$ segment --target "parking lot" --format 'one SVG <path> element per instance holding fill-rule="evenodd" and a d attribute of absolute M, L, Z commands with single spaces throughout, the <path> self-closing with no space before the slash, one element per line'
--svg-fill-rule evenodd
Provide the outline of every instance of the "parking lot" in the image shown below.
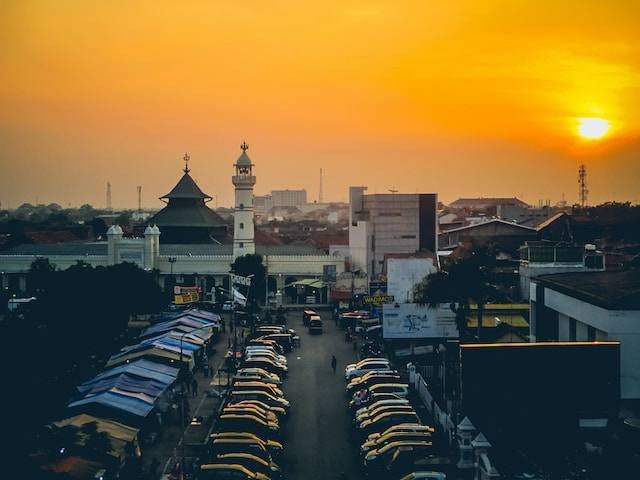
<path fill-rule="evenodd" d="M 319 335 L 310 335 L 302 323 L 302 313 L 299 311 L 288 313 L 288 327 L 296 329 L 301 338 L 301 347 L 294 350 L 289 356 L 289 378 L 285 384 L 285 392 L 292 405 L 290 418 L 285 426 L 285 437 L 288 441 L 286 450 L 287 478 L 292 480 L 329 479 L 357 479 L 362 477 L 357 453 L 358 445 L 351 436 L 350 419 L 346 407 L 344 369 L 346 364 L 354 362 L 358 356 L 351 344 L 344 341 L 344 332 L 337 327 L 328 312 L 321 312 L 324 323 L 324 332 Z M 332 354 L 337 357 L 337 367 L 335 375 L 330 367 Z"/>

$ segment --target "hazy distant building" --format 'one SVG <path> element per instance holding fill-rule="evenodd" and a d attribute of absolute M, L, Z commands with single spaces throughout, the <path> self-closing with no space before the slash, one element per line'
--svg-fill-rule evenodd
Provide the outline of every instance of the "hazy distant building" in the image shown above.
<path fill-rule="evenodd" d="M 503 251 L 508 251 L 517 252 L 518 248 L 527 240 L 535 240 L 537 237 L 537 231 L 533 228 L 494 218 L 461 227 L 451 229 L 441 232 L 438 237 L 440 248 L 445 249 L 450 249 L 465 243 L 469 243 L 476 247 L 491 244 L 499 248 Z"/>
<path fill-rule="evenodd" d="M 307 193 L 305 189 L 297 190 L 273 190 L 271 193 L 273 207 L 296 207 L 307 203 Z"/>
<path fill-rule="evenodd" d="M 515 197 L 503 198 L 491 198 L 493 197 L 486 198 L 481 197 L 477 198 L 460 198 L 450 203 L 449 207 L 453 209 L 484 210 L 496 210 L 499 205 L 511 205 L 525 208 L 529 205 Z"/>
<path fill-rule="evenodd" d="M 370 280 L 383 273 L 385 254 L 410 254 L 423 251 L 437 252 L 437 223 L 436 216 L 437 194 L 365 194 L 366 187 L 350 187 L 349 243 L 351 260 L 354 267 L 368 273 Z"/>

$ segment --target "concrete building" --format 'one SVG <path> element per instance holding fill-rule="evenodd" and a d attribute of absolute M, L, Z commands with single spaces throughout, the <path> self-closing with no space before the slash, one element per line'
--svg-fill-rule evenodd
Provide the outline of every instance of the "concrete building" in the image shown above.
<path fill-rule="evenodd" d="M 524 246 L 520 248 L 520 262 L 519 269 L 520 291 L 523 300 L 529 300 L 531 279 L 538 276 L 561 273 L 571 273 L 601 271 L 605 271 L 604 255 L 592 248 L 594 246 L 576 246 L 558 242 L 532 241 L 527 241 Z"/>
<path fill-rule="evenodd" d="M 232 182 L 235 188 L 234 232 L 233 247 L 233 256 L 234 260 L 240 256 L 255 253 L 254 227 L 253 194 L 253 188 L 256 182 L 256 178 L 252 171 L 253 165 L 246 152 L 248 145 L 244 142 L 241 147 L 242 153 L 234 165 L 235 169 L 235 174 L 232 178 Z"/>
<path fill-rule="evenodd" d="M 621 399 L 640 400 L 640 271 L 634 270 L 613 272 L 586 272 L 545 275 L 532 279 L 530 286 L 530 334 L 533 341 L 617 341 L 621 343 L 620 357 L 621 375 Z"/>
<path fill-rule="evenodd" d="M 510 205 L 519 206 L 525 208 L 529 205 L 515 197 L 503 198 L 488 198 L 480 197 L 478 198 L 460 198 L 450 203 L 449 207 L 453 209 L 482 210 L 489 211 L 493 210 L 493 214 L 499 205 Z"/>
<path fill-rule="evenodd" d="M 436 216 L 437 194 L 365 194 L 366 187 L 350 187 L 349 236 L 350 255 L 353 267 L 366 272 L 372 280 L 383 272 L 385 255 L 390 254 L 410 254 L 423 251 L 437 252 L 437 221 Z"/>
<path fill-rule="evenodd" d="M 290 190 L 287 189 L 283 190 L 273 190 L 271 193 L 273 207 L 296 207 L 307 203 L 307 193 L 305 189 L 295 190 Z"/>
<path fill-rule="evenodd" d="M 497 207 L 497 211 L 496 216 L 501 219 L 532 227 L 536 227 L 554 216 L 562 210 L 557 207 L 545 206 L 534 208 L 520 205 L 500 204 Z"/>

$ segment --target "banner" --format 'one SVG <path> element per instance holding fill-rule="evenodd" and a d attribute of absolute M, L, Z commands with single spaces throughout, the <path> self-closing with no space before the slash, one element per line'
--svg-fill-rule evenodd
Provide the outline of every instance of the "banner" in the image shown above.
<path fill-rule="evenodd" d="M 246 306 L 247 300 L 247 298 L 237 290 L 238 289 L 233 288 L 233 300 L 234 304 L 239 304 L 243 306 Z"/>
<path fill-rule="evenodd" d="M 201 292 L 201 288 L 197 286 L 183 286 L 177 285 L 175 286 L 174 287 L 174 294 L 179 295 L 177 294 L 188 293 L 192 293 L 194 292 L 199 293 Z"/>
<path fill-rule="evenodd" d="M 187 293 L 182 293 L 174 295 L 174 304 L 179 305 L 193 303 L 199 301 L 199 294 L 196 292 L 189 292 Z"/>
<path fill-rule="evenodd" d="M 251 276 L 245 277 L 233 274 L 230 274 L 232 284 L 237 285 L 251 286 Z"/>
<path fill-rule="evenodd" d="M 375 294 L 377 295 L 366 295 L 362 297 L 363 303 L 366 304 L 388 304 L 394 302 L 394 295 Z"/>

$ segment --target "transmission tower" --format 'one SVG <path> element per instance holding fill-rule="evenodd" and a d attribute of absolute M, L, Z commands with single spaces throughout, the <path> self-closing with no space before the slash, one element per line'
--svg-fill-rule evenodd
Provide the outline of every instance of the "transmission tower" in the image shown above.
<path fill-rule="evenodd" d="M 324 169 L 320 168 L 320 177 L 319 190 L 319 194 L 318 201 L 320 204 L 323 203 L 323 170 Z"/>
<path fill-rule="evenodd" d="M 110 182 L 107 182 L 106 195 L 106 207 L 108 211 L 112 211 L 112 201 L 111 186 Z"/>
<path fill-rule="evenodd" d="M 141 213 L 142 211 L 141 202 L 142 190 L 142 186 L 137 186 L 138 202 L 138 212 Z"/>
<path fill-rule="evenodd" d="M 583 163 L 579 167 L 579 176 L 578 180 L 579 186 L 579 197 L 581 206 L 584 207 L 587 205 L 587 201 L 589 190 L 588 192 L 586 181 L 587 172 L 586 171 L 586 167 Z"/>

